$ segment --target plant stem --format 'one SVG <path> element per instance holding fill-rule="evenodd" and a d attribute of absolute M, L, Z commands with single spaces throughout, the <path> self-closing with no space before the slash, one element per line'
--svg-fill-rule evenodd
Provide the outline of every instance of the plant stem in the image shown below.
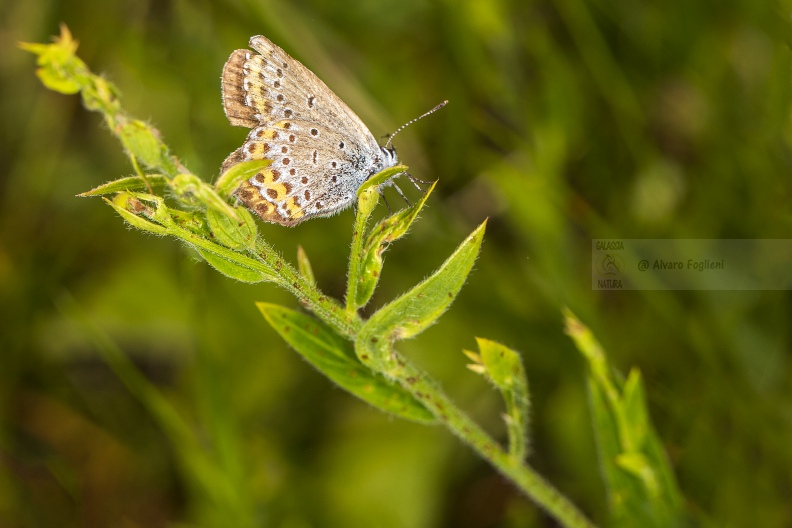
<path fill-rule="evenodd" d="M 387 376 L 397 381 L 427 407 L 448 429 L 506 476 L 537 504 L 566 527 L 575 528 L 585 528 L 594 526 L 582 512 L 540 475 L 531 468 L 509 454 L 477 424 L 454 404 L 435 383 L 431 378 L 395 351 L 391 351 L 394 367 L 388 370 Z"/>
<path fill-rule="evenodd" d="M 357 313 L 357 305 L 356 301 L 359 279 L 361 256 L 363 249 L 364 236 L 368 219 L 372 210 L 363 205 L 364 200 L 359 200 L 360 208 L 355 216 L 355 220 L 352 237 L 352 245 L 350 254 L 348 275 L 347 280 L 347 289 L 345 298 L 346 310 L 349 313 Z M 369 209 L 363 212 L 363 208 Z"/>
<path fill-rule="evenodd" d="M 260 258 L 267 259 L 267 263 L 277 268 L 280 276 L 278 284 L 295 295 L 301 304 L 307 308 L 323 321 L 328 324 L 342 336 L 353 340 L 362 326 L 363 322 L 359 315 L 354 311 L 350 312 L 344 309 L 336 299 L 327 296 L 310 281 L 304 277 L 280 255 L 273 248 L 269 248 L 264 255 L 258 248 L 263 244 L 257 243 L 257 253 Z"/>
<path fill-rule="evenodd" d="M 321 319 L 330 325 L 340 334 L 352 340 L 362 325 L 362 321 L 356 313 L 349 313 L 335 300 L 322 293 L 315 285 L 305 278 L 273 248 L 261 240 L 257 241 L 255 259 L 210 241 L 199 235 L 176 225 L 171 225 L 166 227 L 169 234 L 178 238 L 193 246 L 216 254 L 232 262 L 266 275 L 268 280 L 274 282 L 293 294 L 300 302 Z"/>

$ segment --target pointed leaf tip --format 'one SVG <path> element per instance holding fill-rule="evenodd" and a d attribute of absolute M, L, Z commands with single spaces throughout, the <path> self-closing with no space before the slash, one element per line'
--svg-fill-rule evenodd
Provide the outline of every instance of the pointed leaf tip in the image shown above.
<path fill-rule="evenodd" d="M 479 253 L 485 227 L 485 223 L 481 225 L 465 239 L 448 259 L 430 276 L 411 290 L 384 307 L 374 314 L 364 326 L 376 335 L 386 335 L 392 338 L 401 339 L 412 337 L 420 333 L 436 321 L 455 299 L 468 276 Z"/>

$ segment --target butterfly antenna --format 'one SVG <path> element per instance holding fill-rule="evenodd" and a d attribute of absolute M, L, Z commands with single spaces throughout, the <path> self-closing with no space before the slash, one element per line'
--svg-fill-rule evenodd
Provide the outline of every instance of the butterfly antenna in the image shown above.
<path fill-rule="evenodd" d="M 435 112 L 445 106 L 448 102 L 447 99 L 430 110 L 418 117 L 408 122 L 397 129 L 389 138 L 386 144 L 385 143 L 385 148 L 388 148 L 396 135 L 401 131 L 412 124 L 425 117 Z"/>

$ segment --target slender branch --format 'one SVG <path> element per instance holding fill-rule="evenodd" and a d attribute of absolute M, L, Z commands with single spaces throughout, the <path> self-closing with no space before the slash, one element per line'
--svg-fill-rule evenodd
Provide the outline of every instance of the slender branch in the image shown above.
<path fill-rule="evenodd" d="M 477 424 L 454 404 L 436 384 L 433 379 L 396 352 L 391 350 L 392 366 L 387 372 L 387 376 L 397 381 L 427 407 L 440 422 L 514 483 L 538 505 L 559 521 L 563 526 L 574 528 L 585 528 L 594 526 L 581 511 L 532 468 L 524 464 L 504 450 L 502 446 L 494 440 Z"/>
<path fill-rule="evenodd" d="M 257 241 L 255 258 L 248 256 L 214 243 L 199 235 L 176 225 L 167 227 L 168 233 L 196 247 L 219 255 L 226 259 L 239 265 L 262 273 L 269 279 L 293 294 L 307 308 L 345 337 L 353 339 L 363 322 L 357 314 L 348 312 L 334 299 L 325 295 L 311 282 L 304 277 L 273 248 L 261 240 Z"/>

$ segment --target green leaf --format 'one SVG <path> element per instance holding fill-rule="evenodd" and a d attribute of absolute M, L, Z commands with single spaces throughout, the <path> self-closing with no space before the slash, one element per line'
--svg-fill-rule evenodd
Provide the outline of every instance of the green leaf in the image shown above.
<path fill-rule="evenodd" d="M 300 275 L 310 283 L 315 285 L 316 283 L 311 264 L 306 252 L 301 245 L 298 245 L 297 250 L 298 270 L 299 268 Z"/>
<path fill-rule="evenodd" d="M 480 365 L 484 367 L 484 372 L 500 391 L 506 404 L 506 420 L 509 437 L 509 452 L 519 463 L 524 459 L 527 447 L 529 416 L 529 399 L 527 379 L 520 354 L 497 342 L 481 338 L 476 338 L 480 353 L 476 355 L 469 354 L 469 357 L 480 358 Z"/>
<path fill-rule="evenodd" d="M 75 56 L 78 45 L 65 25 L 61 25 L 61 35 L 55 39 L 54 44 L 19 43 L 20 48 L 38 55 L 37 63 L 40 67 L 36 72 L 37 76 L 48 89 L 66 94 L 73 94 L 79 92 L 88 80 L 88 70 L 85 64 Z"/>
<path fill-rule="evenodd" d="M 259 172 L 269 166 L 272 162 L 271 160 L 264 159 L 260 160 L 254 160 L 244 161 L 236 164 L 231 167 L 219 177 L 214 186 L 215 190 L 220 196 L 227 197 L 231 196 L 237 189 L 242 182 L 254 177 Z"/>
<path fill-rule="evenodd" d="M 164 227 L 169 228 L 173 227 L 176 223 L 173 218 L 173 211 L 165 204 L 165 200 L 161 197 L 147 193 L 133 192 L 122 192 L 117 195 L 113 202 L 125 201 L 128 210 L 138 215 L 142 214 L 158 223 Z"/>
<path fill-rule="evenodd" d="M 149 190 L 145 180 L 139 176 L 133 176 L 116 179 L 101 185 L 89 191 L 76 195 L 80 197 L 88 197 L 99 196 L 109 194 L 113 194 L 124 191 L 142 191 Z M 151 185 L 157 187 L 165 184 L 166 178 L 160 174 L 150 174 L 145 177 Z"/>
<path fill-rule="evenodd" d="M 376 370 L 384 372 L 389 369 L 390 344 L 396 340 L 408 338 L 418 334 L 435 322 L 455 299 L 471 270 L 480 249 L 486 224 L 486 220 L 464 240 L 451 256 L 429 277 L 409 291 L 376 312 L 362 327 L 356 341 L 356 353 L 364 364 L 369 364 Z"/>
<path fill-rule="evenodd" d="M 589 365 L 587 384 L 598 453 L 608 494 L 612 526 L 639 526 L 654 527 L 679 526 L 683 517 L 681 495 L 661 442 L 650 422 L 643 385 L 639 372 L 633 368 L 626 381 L 615 375 L 609 365 L 604 351 L 590 330 L 579 321 L 569 310 L 565 310 L 566 330 Z"/>
<path fill-rule="evenodd" d="M 224 198 L 220 196 L 214 188 L 206 183 L 197 176 L 190 173 L 178 173 L 170 182 L 170 186 L 174 193 L 183 201 L 189 204 L 192 200 L 196 200 L 198 203 L 236 220 L 241 220 L 237 213 L 237 209 L 233 208 Z"/>
<path fill-rule="evenodd" d="M 629 429 L 625 431 L 625 436 L 628 436 L 629 447 L 637 450 L 642 448 L 651 425 L 646 402 L 641 375 L 638 369 L 632 368 L 623 386 L 623 391 L 621 400 L 624 413 L 625 422 L 629 425 Z"/>
<path fill-rule="evenodd" d="M 236 208 L 235 213 L 239 219 L 236 220 L 209 207 L 206 211 L 207 222 L 213 234 L 219 242 L 227 247 L 238 250 L 251 250 L 255 248 L 257 233 L 257 228 L 254 219 L 247 209 L 241 208 Z"/>
<path fill-rule="evenodd" d="M 143 212 L 145 206 L 133 196 L 127 193 L 119 193 L 112 201 L 105 198 L 106 203 L 119 213 L 120 216 L 133 227 L 145 231 L 153 233 L 157 235 L 164 235 L 168 234 L 167 228 L 157 223 L 155 223 L 139 215 Z"/>
<path fill-rule="evenodd" d="M 121 108 L 119 100 L 120 95 L 117 88 L 114 85 L 103 78 L 89 73 L 88 80 L 82 87 L 82 99 L 87 109 L 94 111 L 103 111 L 120 118 Z"/>
<path fill-rule="evenodd" d="M 362 263 L 359 269 L 359 274 L 354 296 L 354 308 L 358 309 L 366 305 L 370 299 L 377 285 L 383 265 L 383 255 L 390 243 L 404 236 L 416 218 L 435 186 L 436 181 L 424 194 L 420 200 L 413 205 L 383 220 L 372 229 L 363 246 Z"/>
<path fill-rule="evenodd" d="M 479 338 L 475 338 L 479 347 L 481 360 L 492 382 L 501 390 L 510 390 L 515 386 L 524 383 L 525 375 L 520 355 L 516 352 L 501 344 L 487 339 Z"/>
<path fill-rule="evenodd" d="M 73 94 L 79 92 L 82 87 L 81 83 L 60 69 L 56 69 L 51 67 L 37 69 L 36 74 L 44 86 L 51 90 L 65 94 Z"/>
<path fill-rule="evenodd" d="M 455 299 L 471 270 L 480 249 L 486 224 L 486 221 L 477 228 L 433 274 L 411 290 L 376 312 L 365 325 L 369 331 L 381 335 L 387 335 L 393 339 L 402 339 L 414 337 L 436 321 Z"/>
<path fill-rule="evenodd" d="M 270 280 L 270 277 L 262 272 L 242 266 L 210 251 L 196 248 L 203 258 L 214 268 L 225 276 L 247 283 L 257 283 Z"/>
<path fill-rule="evenodd" d="M 159 168 L 162 164 L 162 160 L 167 154 L 167 147 L 163 144 L 159 138 L 159 132 L 145 122 L 138 120 L 128 120 L 119 125 L 117 133 L 123 145 L 130 155 L 142 161 L 145 166 L 152 168 Z"/>
<path fill-rule="evenodd" d="M 424 423 L 430 423 L 434 421 L 432 414 L 408 392 L 398 385 L 374 373 L 358 361 L 350 343 L 339 336 L 323 323 L 307 315 L 278 305 L 266 303 L 257 303 L 258 308 L 269 323 L 287 343 L 330 380 L 357 397 L 382 410 L 403 418 Z"/>
<path fill-rule="evenodd" d="M 404 174 L 408 169 L 408 166 L 399 164 L 393 167 L 390 167 L 374 175 L 367 180 L 358 188 L 357 193 L 359 197 L 366 191 L 380 186 L 400 174 Z"/>

